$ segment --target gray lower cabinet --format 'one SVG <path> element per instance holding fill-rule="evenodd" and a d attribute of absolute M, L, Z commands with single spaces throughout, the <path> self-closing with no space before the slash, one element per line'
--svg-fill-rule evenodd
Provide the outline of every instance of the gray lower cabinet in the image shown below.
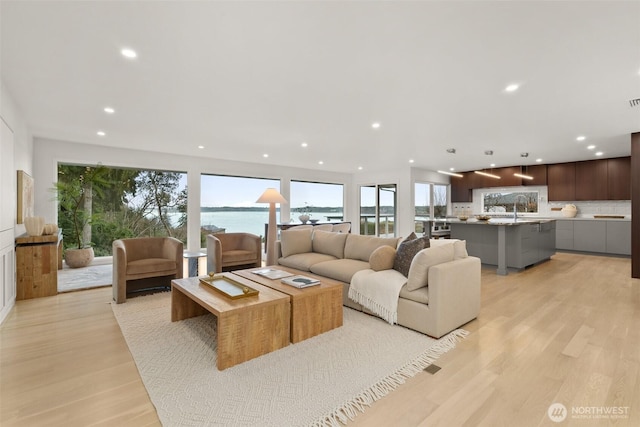
<path fill-rule="evenodd" d="M 631 255 L 631 222 L 624 221 L 607 221 L 606 226 L 606 247 L 607 253 L 625 255 Z"/>
<path fill-rule="evenodd" d="M 555 220 L 544 223 L 513 225 L 505 226 L 506 267 L 520 269 L 549 258 L 555 253 L 556 231 Z M 498 232 L 499 226 L 493 225 L 484 225 L 464 223 L 453 223 L 451 227 L 451 238 L 466 240 L 466 247 L 469 255 L 479 257 L 483 264 L 498 265 Z"/>
<path fill-rule="evenodd" d="M 557 220 L 556 237 L 555 245 L 557 250 L 571 250 L 584 252 L 605 253 L 620 255 L 631 255 L 631 221 L 603 220 L 569 220 Z"/>
<path fill-rule="evenodd" d="M 570 220 L 557 220 L 556 223 L 556 248 L 560 250 L 574 250 L 574 221 Z"/>
<path fill-rule="evenodd" d="M 582 220 L 580 221 L 574 221 L 574 250 L 578 251 L 606 253 L 606 221 L 592 220 Z"/>

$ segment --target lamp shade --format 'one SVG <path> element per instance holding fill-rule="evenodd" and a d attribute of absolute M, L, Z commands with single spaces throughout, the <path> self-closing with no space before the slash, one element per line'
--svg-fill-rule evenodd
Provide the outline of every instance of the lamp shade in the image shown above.
<path fill-rule="evenodd" d="M 267 188 L 264 192 L 258 199 L 255 203 L 288 203 L 286 199 L 274 188 Z"/>

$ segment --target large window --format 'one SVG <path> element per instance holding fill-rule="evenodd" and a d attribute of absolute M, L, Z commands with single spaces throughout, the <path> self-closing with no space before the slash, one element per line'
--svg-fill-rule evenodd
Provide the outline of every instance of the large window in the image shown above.
<path fill-rule="evenodd" d="M 263 203 L 256 203 L 256 201 L 267 188 L 272 187 L 280 191 L 280 180 L 216 175 L 201 175 L 201 239 L 205 238 L 206 234 L 217 231 L 234 232 L 246 232 L 261 236 L 265 236 L 265 225 L 268 221 L 268 206 Z M 277 204 L 277 221 L 280 222 L 280 206 Z"/>
<path fill-rule="evenodd" d="M 103 166 L 59 164 L 57 188 L 58 194 L 58 224 L 63 233 L 65 248 L 92 245 L 96 256 L 111 256 L 113 240 L 121 238 L 155 236 L 173 236 L 186 243 L 186 225 L 187 221 L 186 202 L 186 173 L 169 171 L 115 168 Z M 60 192 L 72 193 L 76 183 L 80 183 L 81 191 L 77 191 L 71 200 L 60 198 Z"/>
<path fill-rule="evenodd" d="M 515 208 L 518 213 L 538 213 L 538 207 L 539 193 L 536 191 L 523 191 L 519 192 L 487 192 L 482 194 L 482 213 L 512 213 Z"/>
<path fill-rule="evenodd" d="M 416 182 L 414 187 L 415 201 L 414 199 L 415 213 L 415 230 L 418 234 L 424 232 L 424 228 L 425 220 L 430 219 L 446 218 L 448 211 L 448 186 L 443 184 L 425 183 Z"/>
<path fill-rule="evenodd" d="M 367 235 L 374 235 L 386 237 L 395 236 L 395 222 L 397 198 L 395 184 L 388 184 L 384 185 L 360 186 L 360 234 Z"/>
<path fill-rule="evenodd" d="M 305 213 L 310 216 L 310 220 L 322 222 L 343 220 L 344 213 L 343 204 L 344 206 L 343 185 L 339 184 L 320 183 L 316 182 L 291 181 L 290 190 L 290 196 L 291 222 L 299 222 L 298 218 L 301 214 Z"/>

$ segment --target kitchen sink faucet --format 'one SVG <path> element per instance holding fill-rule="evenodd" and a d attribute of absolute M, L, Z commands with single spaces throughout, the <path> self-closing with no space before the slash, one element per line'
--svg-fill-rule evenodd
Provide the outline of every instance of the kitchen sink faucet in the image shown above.
<path fill-rule="evenodd" d="M 513 216 L 514 221 L 517 220 L 517 204 L 518 198 L 522 197 L 525 199 L 525 203 L 527 200 L 526 196 L 520 194 L 516 196 L 514 201 Z"/>

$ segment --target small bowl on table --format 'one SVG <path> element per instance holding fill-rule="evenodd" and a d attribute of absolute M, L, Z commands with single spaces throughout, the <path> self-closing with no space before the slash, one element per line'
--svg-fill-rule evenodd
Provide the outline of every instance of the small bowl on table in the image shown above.
<path fill-rule="evenodd" d="M 479 221 L 488 221 L 491 217 L 488 215 L 475 215 L 475 218 Z"/>
<path fill-rule="evenodd" d="M 308 221 L 312 224 L 315 224 L 320 220 L 316 219 L 311 219 Z"/>
<path fill-rule="evenodd" d="M 468 216 L 466 215 L 459 215 L 457 218 L 461 221 L 466 221 L 468 220 Z"/>

